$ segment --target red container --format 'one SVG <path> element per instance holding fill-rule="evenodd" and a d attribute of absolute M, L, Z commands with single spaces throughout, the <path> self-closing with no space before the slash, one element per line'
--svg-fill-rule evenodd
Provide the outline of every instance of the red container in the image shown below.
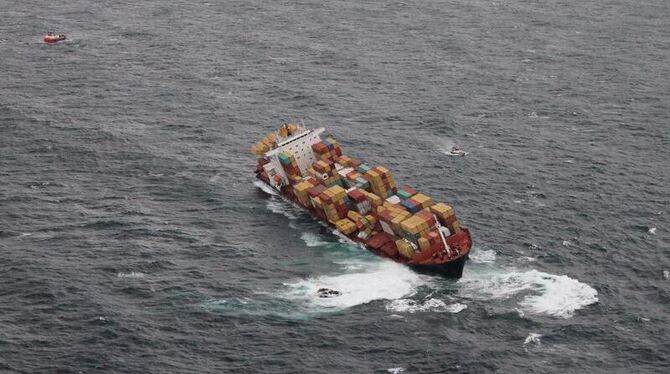
<path fill-rule="evenodd" d="M 381 247 L 381 251 L 390 257 L 396 257 L 398 254 L 397 246 L 396 245 L 393 241 L 389 241 Z"/>
<path fill-rule="evenodd" d="M 353 200 L 357 202 L 362 202 L 366 200 L 366 194 L 364 194 L 361 190 L 357 189 L 355 189 L 353 190 L 348 192 L 348 196 Z"/>
<path fill-rule="evenodd" d="M 316 197 L 320 195 L 321 193 L 327 189 L 324 185 L 318 184 L 308 190 L 309 195 L 312 197 Z"/>
<path fill-rule="evenodd" d="M 407 192 L 413 195 L 417 194 L 417 191 L 414 189 L 408 186 L 404 186 L 402 189 Z"/>
<path fill-rule="evenodd" d="M 342 219 L 347 217 L 349 209 L 343 204 L 336 204 L 336 209 L 340 218 L 342 218 Z"/>
<path fill-rule="evenodd" d="M 312 145 L 312 149 L 318 154 L 320 155 L 325 153 L 328 152 L 328 148 L 326 144 L 320 142 Z"/>

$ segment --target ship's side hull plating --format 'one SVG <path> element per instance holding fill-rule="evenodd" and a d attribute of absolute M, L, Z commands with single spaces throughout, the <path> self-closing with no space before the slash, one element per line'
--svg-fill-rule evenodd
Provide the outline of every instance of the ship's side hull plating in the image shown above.
<path fill-rule="evenodd" d="M 439 275 L 451 278 L 461 278 L 464 268 L 465 264 L 468 259 L 468 255 L 466 255 L 461 257 L 444 264 L 408 264 L 414 270 L 421 273 L 435 275 Z"/>

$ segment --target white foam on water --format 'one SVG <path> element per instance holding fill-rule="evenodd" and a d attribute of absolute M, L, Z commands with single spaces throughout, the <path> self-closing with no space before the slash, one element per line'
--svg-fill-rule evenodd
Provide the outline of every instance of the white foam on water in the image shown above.
<path fill-rule="evenodd" d="M 394 374 L 400 374 L 405 372 L 405 368 L 401 367 L 397 367 L 395 368 L 391 368 L 387 369 L 387 373 Z"/>
<path fill-rule="evenodd" d="M 518 304 L 524 312 L 549 315 L 555 317 L 568 318 L 572 317 L 575 311 L 591 304 L 598 302 L 597 291 L 588 285 L 580 282 L 565 275 L 555 275 L 533 270 L 523 272 L 517 271 L 484 273 L 468 272 L 458 281 L 462 285 L 460 292 L 462 296 L 485 300 L 496 299 L 507 299 L 522 293 L 529 293 Z"/>
<path fill-rule="evenodd" d="M 278 195 L 278 192 L 268 185 L 267 184 L 260 181 L 254 181 L 253 184 L 265 192 L 271 195 Z"/>
<path fill-rule="evenodd" d="M 530 333 L 525 339 L 523 344 L 524 346 L 530 343 L 541 344 L 540 338 L 543 335 L 535 333 Z"/>
<path fill-rule="evenodd" d="M 562 243 L 563 246 L 567 246 L 566 247 L 571 245 L 571 242 L 567 240 L 564 240 Z"/>
<path fill-rule="evenodd" d="M 119 272 L 117 275 L 118 278 L 141 278 L 145 277 L 145 274 L 141 272 L 133 272 L 125 273 Z"/>
<path fill-rule="evenodd" d="M 342 266 L 344 270 L 352 272 L 364 270 L 370 267 L 369 263 L 359 261 L 349 260 L 345 260 L 343 261 L 333 261 L 336 263 Z"/>
<path fill-rule="evenodd" d="M 266 205 L 269 210 L 277 214 L 281 214 L 290 219 L 295 219 L 299 216 L 296 213 L 295 208 L 286 202 L 276 198 L 272 198 L 267 201 Z"/>
<path fill-rule="evenodd" d="M 447 304 L 443 301 L 435 298 L 430 298 L 422 303 L 411 299 L 400 299 L 394 300 L 386 304 L 386 310 L 401 313 L 432 312 L 444 312 L 457 313 L 467 308 L 467 305 L 461 303 Z"/>
<path fill-rule="evenodd" d="M 442 312 L 446 311 L 447 306 L 445 302 L 441 300 L 437 299 L 431 298 L 422 303 L 415 301 L 411 299 L 400 299 L 394 300 L 386 304 L 386 309 L 389 311 L 404 313 L 412 313 L 430 311 Z"/>
<path fill-rule="evenodd" d="M 463 310 L 467 309 L 467 305 L 462 303 L 452 303 L 454 304 L 449 304 L 447 307 L 447 311 L 451 313 L 458 313 Z"/>
<path fill-rule="evenodd" d="M 475 250 L 470 253 L 469 257 L 473 262 L 478 263 L 491 263 L 495 262 L 496 254 L 495 250 Z"/>
<path fill-rule="evenodd" d="M 653 228 L 649 228 L 648 233 L 653 234 L 657 233 L 656 232 L 656 227 L 651 227 Z"/>
<path fill-rule="evenodd" d="M 365 270 L 335 275 L 319 276 L 284 284 L 288 289 L 282 297 L 303 303 L 308 308 L 320 310 L 344 309 L 378 300 L 396 300 L 414 294 L 419 286 L 424 284 L 424 280 L 418 275 L 405 266 L 386 260 L 379 262 L 372 262 L 366 263 Z M 317 293 L 318 288 L 327 288 L 339 291 L 341 295 L 329 298 L 320 298 Z"/>
<path fill-rule="evenodd" d="M 304 232 L 301 234 L 301 238 L 305 243 L 308 247 L 316 247 L 329 245 L 330 243 L 321 239 L 321 236 L 317 234 L 309 232 Z"/>
<path fill-rule="evenodd" d="M 663 276 L 666 280 L 670 279 L 670 271 L 668 270 L 664 270 L 663 272 Z"/>

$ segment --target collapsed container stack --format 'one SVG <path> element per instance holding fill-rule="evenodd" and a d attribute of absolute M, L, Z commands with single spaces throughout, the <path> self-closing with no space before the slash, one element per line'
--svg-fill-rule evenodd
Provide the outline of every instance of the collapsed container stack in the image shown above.
<path fill-rule="evenodd" d="M 288 123 L 280 128 L 279 131 L 280 136 L 285 138 L 295 134 L 297 131 L 298 127 L 297 125 L 292 123 Z"/>
<path fill-rule="evenodd" d="M 309 193 L 309 190 L 318 184 L 314 178 L 308 178 L 299 183 L 295 184 L 293 190 L 295 195 L 299 202 L 302 206 L 307 208 L 312 206 Z"/>
<path fill-rule="evenodd" d="M 334 224 L 338 221 L 347 218 L 348 209 L 345 204 L 346 190 L 338 185 L 335 185 L 324 190 L 319 196 L 319 197 L 323 204 L 324 211 L 329 222 Z"/>
<path fill-rule="evenodd" d="M 394 194 L 397 189 L 395 182 L 389 170 L 381 166 L 377 166 L 373 168 L 366 169 L 364 166 L 362 169 L 360 164 L 359 168 L 366 171 L 362 172 L 370 184 L 371 192 L 384 199 Z"/>
<path fill-rule="evenodd" d="M 337 161 L 342 154 L 342 151 L 339 145 L 335 140 L 331 138 L 326 139 L 312 145 L 312 149 L 317 156 L 318 159 L 325 161 Z"/>
<path fill-rule="evenodd" d="M 298 183 L 302 181 L 302 176 L 301 172 L 294 155 L 288 151 L 284 151 L 280 153 L 279 152 L 278 157 L 281 165 L 289 180 L 289 184 L 293 185 Z"/>
<path fill-rule="evenodd" d="M 277 146 L 277 137 L 275 133 L 268 133 L 265 137 L 251 147 L 252 153 L 260 156 L 261 155 Z"/>
<path fill-rule="evenodd" d="M 439 203 L 430 207 L 431 212 L 436 216 L 441 224 L 448 228 L 451 234 L 455 234 L 461 232 L 460 224 L 455 215 L 454 211 L 452 207 L 443 203 Z"/>
<path fill-rule="evenodd" d="M 391 235 L 402 236 L 402 232 L 401 223 L 411 216 L 409 212 L 396 204 L 385 203 L 385 205 L 379 206 L 377 209 L 377 214 L 383 231 Z"/>

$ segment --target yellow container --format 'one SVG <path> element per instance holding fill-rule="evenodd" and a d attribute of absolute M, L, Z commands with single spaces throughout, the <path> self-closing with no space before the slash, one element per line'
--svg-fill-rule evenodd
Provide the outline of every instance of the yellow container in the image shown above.
<path fill-rule="evenodd" d="M 439 217 L 448 217 L 454 214 L 453 208 L 450 206 L 443 203 L 439 203 L 430 207 L 431 212 L 435 214 Z"/>
<path fill-rule="evenodd" d="M 346 196 L 346 190 L 340 186 L 336 185 L 329 188 L 325 191 L 328 195 L 333 197 L 333 200 L 338 200 Z"/>
<path fill-rule="evenodd" d="M 457 233 L 461 231 L 461 229 L 460 224 L 458 220 L 455 220 L 452 224 L 451 226 L 453 233 Z"/>
<path fill-rule="evenodd" d="M 357 212 L 353 210 L 349 210 L 348 213 L 348 218 L 354 222 L 355 222 L 359 219 L 362 218 L 362 215 Z"/>
<path fill-rule="evenodd" d="M 404 239 L 400 239 L 395 241 L 395 243 L 399 252 L 405 257 L 407 258 L 411 258 L 414 254 L 414 249 L 410 242 L 408 240 Z"/>
<path fill-rule="evenodd" d="M 383 174 L 388 174 L 386 175 L 390 174 L 390 173 L 389 169 L 386 168 L 382 166 L 377 166 L 377 168 L 376 169 Z"/>
<path fill-rule="evenodd" d="M 378 196 L 374 194 L 370 193 L 367 193 L 367 197 L 369 201 L 377 206 L 383 205 L 382 204 L 382 199 Z"/>
<path fill-rule="evenodd" d="M 412 234 L 416 234 L 421 231 L 421 227 L 420 227 L 422 222 L 420 218 L 415 216 L 413 216 L 401 222 L 400 226 L 402 230 L 408 233 Z"/>
<path fill-rule="evenodd" d="M 418 244 L 421 251 L 426 250 L 429 246 L 430 245 L 428 239 L 422 237 L 418 239 Z"/>
<path fill-rule="evenodd" d="M 312 204 L 314 207 L 319 208 L 323 208 L 323 203 L 321 199 L 318 196 L 316 197 L 311 198 Z"/>
<path fill-rule="evenodd" d="M 426 195 L 421 193 L 418 193 L 413 196 L 412 195 L 412 199 L 418 202 L 422 208 L 426 208 L 432 206 L 433 204 L 432 198 Z"/>
<path fill-rule="evenodd" d="M 355 225 L 352 221 L 347 218 L 346 218 L 336 221 L 335 225 L 338 230 L 339 231 L 345 234 L 349 234 L 356 230 L 356 226 Z"/>

